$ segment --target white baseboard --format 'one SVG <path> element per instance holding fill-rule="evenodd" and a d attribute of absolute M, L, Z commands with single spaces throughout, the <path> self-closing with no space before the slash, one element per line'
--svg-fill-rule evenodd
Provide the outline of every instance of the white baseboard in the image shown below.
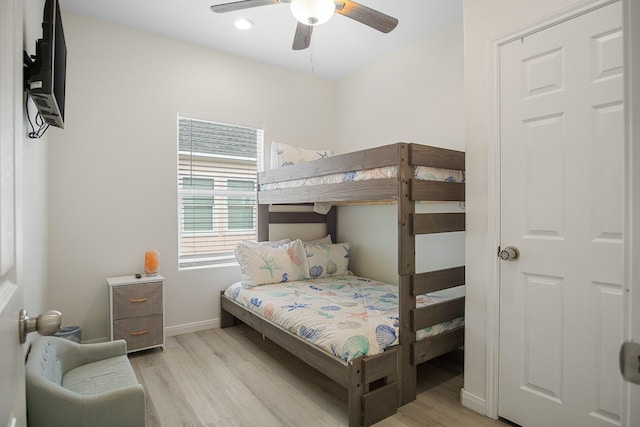
<path fill-rule="evenodd" d="M 486 407 L 486 403 L 485 399 L 479 397 L 462 389 L 461 392 L 461 401 L 462 405 L 483 415 L 487 415 Z"/>
<path fill-rule="evenodd" d="M 220 327 L 220 319 L 212 319 L 208 320 L 196 322 L 173 326 L 167 327 L 165 329 L 165 336 L 174 336 L 198 331 Z"/>

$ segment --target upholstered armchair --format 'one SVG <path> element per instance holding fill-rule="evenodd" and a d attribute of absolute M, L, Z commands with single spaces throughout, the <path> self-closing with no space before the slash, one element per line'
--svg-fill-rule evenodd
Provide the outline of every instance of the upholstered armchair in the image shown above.
<path fill-rule="evenodd" d="M 40 336 L 32 344 L 26 363 L 26 390 L 28 427 L 145 427 L 145 399 L 143 386 L 139 384 L 126 354 L 126 344 L 124 340 L 93 344 L 79 344 L 62 338 Z"/>

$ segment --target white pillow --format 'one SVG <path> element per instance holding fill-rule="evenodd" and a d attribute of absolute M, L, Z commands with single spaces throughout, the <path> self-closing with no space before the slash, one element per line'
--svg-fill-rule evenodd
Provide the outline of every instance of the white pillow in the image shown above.
<path fill-rule="evenodd" d="M 304 163 L 310 161 L 332 156 L 332 151 L 327 149 L 305 149 L 296 147 L 282 143 L 272 142 L 271 147 L 271 169 L 275 169 L 284 166 Z"/>
<path fill-rule="evenodd" d="M 330 244 L 332 243 L 331 236 L 330 234 L 325 235 L 327 236 L 321 238 L 309 241 L 303 242 L 305 245 L 308 244 L 315 244 L 319 243 L 326 244 Z"/>
<path fill-rule="evenodd" d="M 324 243 L 308 243 L 304 245 L 306 253 L 309 271 L 309 276 L 313 279 L 338 275 L 351 274 L 348 270 L 350 251 L 350 247 L 349 243 L 328 244 Z"/>
<path fill-rule="evenodd" d="M 298 240 L 275 247 L 261 245 L 253 246 L 238 244 L 235 252 L 236 258 L 240 266 L 242 274 L 241 282 L 246 288 L 264 284 L 303 280 L 308 279 L 308 266 L 302 241 Z"/>

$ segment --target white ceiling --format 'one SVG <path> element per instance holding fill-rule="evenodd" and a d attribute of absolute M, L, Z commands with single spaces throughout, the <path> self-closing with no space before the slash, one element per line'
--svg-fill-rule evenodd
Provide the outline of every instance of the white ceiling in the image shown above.
<path fill-rule="evenodd" d="M 329 22 L 314 28 L 310 49 L 295 52 L 291 48 L 297 22 L 290 12 L 289 4 L 275 4 L 221 14 L 212 12 L 210 5 L 233 2 L 235 0 L 59 0 L 63 14 L 69 12 L 168 37 L 330 79 L 339 79 L 372 62 L 418 40 L 439 29 L 462 19 L 462 0 L 357 0 L 361 4 L 391 15 L 399 20 L 398 26 L 390 33 L 384 34 L 344 16 L 335 14 Z M 237 17 L 245 17 L 256 23 L 251 31 L 236 30 L 233 23 Z"/>

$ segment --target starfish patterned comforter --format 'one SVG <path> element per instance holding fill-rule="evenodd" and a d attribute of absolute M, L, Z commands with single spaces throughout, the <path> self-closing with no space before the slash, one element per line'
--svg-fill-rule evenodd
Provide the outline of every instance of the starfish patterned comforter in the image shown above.
<path fill-rule="evenodd" d="M 268 320 L 301 337 L 339 358 L 346 361 L 366 355 L 380 354 L 386 348 L 399 343 L 398 336 L 399 323 L 398 314 L 398 303 L 399 299 L 397 286 L 352 275 L 342 275 L 311 280 L 297 281 L 257 286 L 249 288 L 243 287 L 239 282 L 232 285 L 225 291 L 225 295 Z M 464 286 L 417 297 L 417 306 L 421 307 L 464 295 Z M 463 317 L 418 331 L 417 340 L 457 328 L 463 324 Z"/>

